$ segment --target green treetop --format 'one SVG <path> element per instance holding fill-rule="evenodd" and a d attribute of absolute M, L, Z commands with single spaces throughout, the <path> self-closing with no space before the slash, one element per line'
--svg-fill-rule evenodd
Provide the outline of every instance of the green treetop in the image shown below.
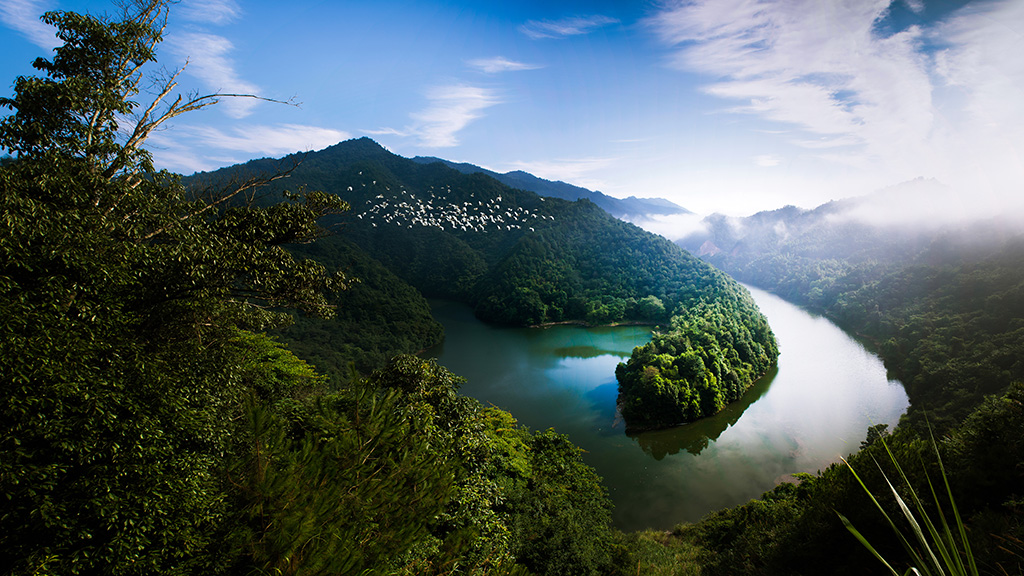
<path fill-rule="evenodd" d="M 164 79 L 150 104 L 139 104 L 140 87 L 151 85 L 144 72 L 154 60 L 168 1 L 129 2 L 119 20 L 62 12 L 44 15 L 64 42 L 51 59 L 33 63 L 44 76 L 17 78 L 13 97 L 0 100 L 13 113 L 0 120 L 0 152 L 14 155 L 0 166 L 0 387 L 5 400 L 0 410 L 0 490 L 7 497 L 0 518 L 0 564 L 20 573 L 146 573 L 187 571 L 190 567 L 215 572 L 228 514 L 222 460 L 235 449 L 232 439 L 244 410 L 240 398 L 255 393 L 240 372 L 226 369 L 246 360 L 244 331 L 284 323 L 283 306 L 329 314 L 323 292 L 345 286 L 345 279 L 312 262 L 294 259 L 281 244 L 310 241 L 321 234 L 317 217 L 347 208 L 342 200 L 315 192 L 263 209 L 242 201 L 260 182 L 250 180 L 225 191 L 189 194 L 173 174 L 152 171 L 151 156 L 141 147 L 151 132 L 171 117 L 215 103 L 221 95 L 173 98 L 175 73 Z"/>

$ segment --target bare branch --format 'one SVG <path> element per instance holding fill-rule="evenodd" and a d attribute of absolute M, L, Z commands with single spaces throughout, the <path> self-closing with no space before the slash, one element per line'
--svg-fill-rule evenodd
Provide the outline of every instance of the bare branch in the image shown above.
<path fill-rule="evenodd" d="M 231 200 L 240 194 L 245 191 L 264 186 L 272 182 L 289 177 L 298 166 L 297 164 L 291 168 L 268 177 L 252 177 L 236 187 L 233 191 L 221 195 L 216 199 L 208 202 L 204 202 L 200 208 L 182 216 L 178 217 L 178 221 L 186 221 L 199 216 Z M 170 225 L 162 227 L 147 234 L 140 239 L 143 241 L 148 240 L 167 231 Z"/>

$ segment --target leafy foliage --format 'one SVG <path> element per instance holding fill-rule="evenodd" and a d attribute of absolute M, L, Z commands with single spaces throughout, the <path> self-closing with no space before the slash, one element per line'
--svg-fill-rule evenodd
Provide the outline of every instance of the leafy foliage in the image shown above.
<path fill-rule="evenodd" d="M 365 137 L 302 156 L 300 165 L 290 174 L 290 182 L 338 193 L 355 208 L 332 222 L 345 230 L 344 239 L 328 238 L 323 244 L 351 242 L 427 296 L 453 299 L 472 304 L 478 316 L 487 321 L 521 325 L 566 321 L 606 324 L 626 321 L 663 322 L 680 303 L 690 307 L 701 299 L 713 301 L 733 286 L 732 281 L 664 239 L 613 218 L 588 200 L 571 202 L 510 188 L 483 174 L 463 174 L 441 162 L 425 164 L 393 155 Z M 190 179 L 195 184 L 243 179 L 250 173 L 296 163 L 298 156 L 275 160 L 259 160 Z"/>
<path fill-rule="evenodd" d="M 1019 318 L 1022 246 L 1017 226 L 996 220 L 961 229 L 896 230 L 846 224 L 828 227 L 828 218 L 801 223 L 808 215 L 785 209 L 776 214 L 755 215 L 738 226 L 714 228 L 721 252 L 707 251 L 707 258 L 739 277 L 824 313 L 848 330 L 871 338 L 893 376 L 903 380 L 912 404 L 898 429 L 884 440 L 900 463 L 929 462 L 926 467 L 905 466 L 910 488 L 899 491 L 908 503 L 909 491 L 931 493 L 926 476 L 939 477 L 929 443 L 920 438 L 925 416 L 946 437 L 939 442 L 939 451 L 981 572 L 1020 573 L 1022 556 L 1012 543 L 1020 540 L 1021 427 L 1019 358 L 1022 348 L 1014 318 Z M 882 556 L 891 559 L 905 555 L 887 523 L 878 515 L 849 471 L 835 465 L 815 476 L 804 476 L 798 488 L 782 486 L 747 505 L 715 513 L 698 524 L 679 529 L 679 538 L 706 548 L 707 570 L 712 573 L 818 573 L 824 565 L 833 573 L 863 573 L 878 569 L 877 560 L 850 537 L 834 514 L 840 510 Z M 868 486 L 886 486 L 872 458 L 889 463 L 880 440 L 885 431 L 875 428 L 859 452 L 848 459 Z M 882 501 L 890 518 L 904 517 L 895 502 Z M 726 230 L 744 230 L 747 236 L 728 244 Z M 884 473 L 895 478 L 899 474 L 889 465 Z M 892 565 L 900 573 L 908 566 Z M 936 511 L 926 502 L 928 515 Z"/>
<path fill-rule="evenodd" d="M 609 551 L 612 541 L 610 502 L 597 474 L 582 462 L 580 451 L 567 438 L 552 431 L 532 432 L 518 425 L 511 415 L 495 408 L 484 408 L 476 401 L 456 393 L 461 380 L 433 362 L 403 355 L 370 378 L 376 385 L 388 390 L 401 390 L 410 410 L 431 416 L 435 425 L 427 432 L 434 445 L 448 447 L 435 453 L 459 466 L 453 497 L 446 509 L 429 524 L 432 536 L 413 550 L 406 569 L 412 573 L 444 573 L 458 566 L 467 573 L 487 573 L 511 569 L 513 562 L 535 574 L 603 574 L 610 565 Z"/>
<path fill-rule="evenodd" d="M 439 461 L 426 429 L 432 424 L 431 419 L 404 410 L 399 393 L 380 393 L 365 385 L 346 394 L 321 396 L 278 413 L 254 404 L 247 410 L 246 450 L 235 462 L 229 475 L 239 511 L 233 535 L 242 550 L 240 568 L 278 574 L 387 574 L 395 556 L 404 552 L 426 535 L 427 522 L 442 510 L 452 494 L 454 468 L 449 462 Z"/>
<path fill-rule="evenodd" d="M 178 102 L 154 117 L 158 103 L 143 112 L 124 138 L 124 121 L 138 106 L 133 99 L 160 38 L 163 2 L 137 3 L 118 21 L 61 12 L 46 15 L 65 42 L 52 59 L 34 63 L 47 77 L 17 79 L 14 96 L 0 101 L 14 112 L 0 121 L 0 146 L 18 156 L 0 166 L 0 244 L 1 384 L 5 398 L 0 435 L 0 484 L 7 499 L 0 521 L 4 564 L 17 572 L 110 573 L 178 572 L 204 567 L 213 571 L 227 561 L 218 551 L 230 512 L 222 471 L 224 455 L 232 452 L 242 398 L 257 385 L 243 377 L 255 342 L 242 332 L 280 324 L 288 318 L 271 309 L 293 306 L 311 313 L 329 313 L 323 291 L 344 287 L 344 276 L 328 274 L 321 265 L 293 258 L 280 244 L 310 240 L 320 234 L 316 218 L 346 208 L 341 200 L 317 192 L 277 207 L 224 206 L 244 190 L 229 190 L 219 197 L 190 197 L 173 174 L 153 173 L 141 141 L 159 122 L 182 112 Z M 261 384 L 265 391 L 281 386 L 281 379 L 306 386 L 308 378 L 292 373 Z"/>
<path fill-rule="evenodd" d="M 293 325 L 279 331 L 280 338 L 297 354 L 337 381 L 351 380 L 350 366 L 363 375 L 385 367 L 392 357 L 402 354 L 417 353 L 440 343 L 443 337 L 443 328 L 431 315 L 430 306 L 421 294 L 359 248 L 336 237 L 332 242 L 319 241 L 312 244 L 288 247 L 294 253 L 319 262 L 330 262 L 349 276 L 359 279 L 328 302 L 335 305 L 333 318 L 321 318 L 314 315 L 302 314 L 297 316 Z"/>
<path fill-rule="evenodd" d="M 736 401 L 761 376 L 773 365 L 778 355 L 777 345 L 765 319 L 750 302 L 738 299 L 744 305 L 728 308 L 719 301 L 709 305 L 702 303 L 673 316 L 668 333 L 656 333 L 648 344 L 636 348 L 628 361 L 619 365 L 616 370 L 619 386 L 619 407 L 629 429 L 657 428 L 688 422 L 717 413 L 728 403 Z"/>

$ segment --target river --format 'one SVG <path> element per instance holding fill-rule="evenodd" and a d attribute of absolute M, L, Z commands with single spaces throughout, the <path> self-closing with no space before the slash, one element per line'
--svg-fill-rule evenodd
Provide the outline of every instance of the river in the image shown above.
<path fill-rule="evenodd" d="M 816 472 L 857 449 L 869 426 L 882 423 L 894 426 L 909 405 L 901 383 L 888 379 L 882 361 L 826 319 L 809 313 L 765 291 L 748 287 L 776 335 L 781 353 L 776 369 L 757 382 L 741 399 L 713 417 L 673 429 L 627 436 L 615 410 L 617 387 L 613 369 L 637 346 L 649 341 L 650 329 L 636 326 L 589 328 L 562 325 L 543 328 L 493 327 L 476 320 L 466 305 L 433 300 L 433 315 L 445 326 L 446 342 L 426 354 L 467 380 L 460 391 L 477 399 L 510 411 L 520 423 L 535 429 L 554 428 L 585 450 L 584 460 L 602 476 L 615 506 L 613 521 L 622 530 L 669 529 L 681 522 L 694 522 L 711 511 L 740 504 L 757 497 L 796 472 Z"/>

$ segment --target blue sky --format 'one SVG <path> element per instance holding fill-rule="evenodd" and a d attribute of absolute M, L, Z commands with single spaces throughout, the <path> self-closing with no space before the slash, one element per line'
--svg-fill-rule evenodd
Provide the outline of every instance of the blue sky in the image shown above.
<path fill-rule="evenodd" d="M 574 183 L 615 196 L 661 196 L 700 213 L 744 215 L 789 204 L 812 207 L 832 199 L 864 194 L 919 177 L 934 178 L 958 191 L 957 211 L 1005 208 L 1021 197 L 1024 161 L 1024 1 L 835 0 L 584 1 L 309 1 L 183 0 L 173 8 L 158 60 L 171 69 L 188 64 L 180 78 L 182 92 L 241 92 L 297 102 L 299 107 L 237 99 L 180 119 L 149 142 L 159 166 L 186 173 L 294 151 L 320 149 L 344 139 L 369 136 L 400 156 L 432 155 L 503 171 L 523 169 L 542 177 Z M 0 0 L 0 67 L 8 92 L 15 76 L 32 73 L 30 61 L 49 52 L 56 40 L 37 18 L 44 10 L 115 12 L 109 1 Z"/>

